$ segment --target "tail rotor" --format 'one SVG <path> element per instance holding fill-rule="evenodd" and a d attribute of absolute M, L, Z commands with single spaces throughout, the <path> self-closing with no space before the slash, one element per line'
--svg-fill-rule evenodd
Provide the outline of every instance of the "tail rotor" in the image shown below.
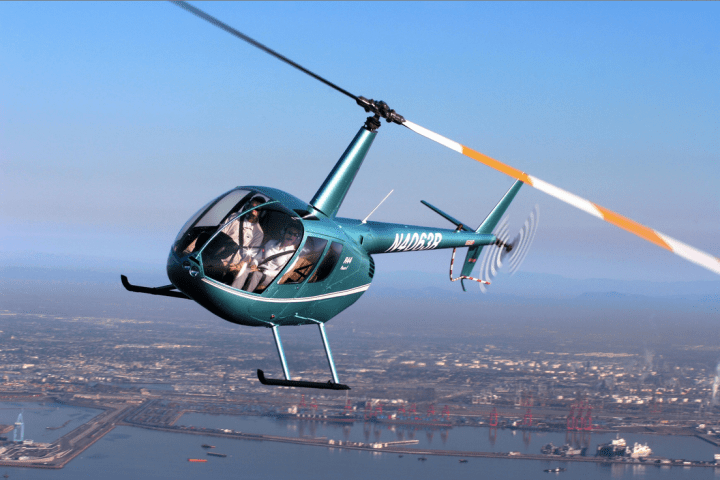
<path fill-rule="evenodd" d="M 509 242 L 510 238 L 507 215 L 502 219 L 493 232 L 498 239 L 495 245 L 485 248 L 480 267 L 480 277 L 490 282 L 497 274 L 503 266 L 507 265 L 508 271 L 511 275 L 517 271 L 527 255 L 536 233 L 539 219 L 539 205 L 535 205 L 533 210 L 514 239 Z M 481 283 L 480 288 L 483 293 L 487 293 L 487 284 Z"/>

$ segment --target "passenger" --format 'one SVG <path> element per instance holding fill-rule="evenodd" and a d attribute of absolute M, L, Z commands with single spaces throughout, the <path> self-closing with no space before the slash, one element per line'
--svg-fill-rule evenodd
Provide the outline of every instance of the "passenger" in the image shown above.
<path fill-rule="evenodd" d="M 248 267 L 253 263 L 257 265 L 256 257 L 260 255 L 264 234 L 263 230 L 259 223 L 260 213 L 257 208 L 244 215 L 242 221 L 236 221 L 229 225 L 226 232 L 238 245 L 237 253 L 232 256 L 227 263 L 229 269 L 235 277 L 232 283 L 233 287 L 237 282 L 238 278 L 247 276 Z M 251 209 L 265 203 L 265 199 L 259 196 L 253 198 L 244 206 L 243 210 Z"/>
<path fill-rule="evenodd" d="M 265 246 L 263 258 L 261 262 L 253 263 L 243 274 L 238 276 L 231 286 L 251 292 L 260 287 L 262 288 L 267 287 L 280 272 L 291 258 L 293 253 L 297 248 L 302 235 L 300 229 L 296 226 L 290 225 L 285 228 L 280 241 L 276 240 L 270 240 Z"/>

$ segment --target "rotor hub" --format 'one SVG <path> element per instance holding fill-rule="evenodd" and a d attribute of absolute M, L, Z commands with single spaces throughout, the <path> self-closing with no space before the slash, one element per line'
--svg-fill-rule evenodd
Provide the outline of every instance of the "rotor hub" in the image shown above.
<path fill-rule="evenodd" d="M 373 113 L 375 117 L 373 117 L 377 124 L 378 129 L 380 125 L 379 118 L 385 118 L 388 123 L 395 123 L 401 125 L 405 122 L 405 118 L 391 109 L 386 102 L 380 100 L 376 101 L 372 99 L 366 99 L 365 97 L 359 96 L 357 99 L 357 104 L 361 106 L 366 112 Z"/>

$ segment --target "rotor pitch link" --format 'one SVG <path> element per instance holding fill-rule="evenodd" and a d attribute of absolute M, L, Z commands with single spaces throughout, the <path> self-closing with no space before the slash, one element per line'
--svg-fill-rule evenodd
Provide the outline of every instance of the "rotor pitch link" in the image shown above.
<path fill-rule="evenodd" d="M 266 378 L 262 370 L 258 369 L 257 373 L 259 381 L 264 385 L 295 387 L 306 388 L 326 389 L 337 390 L 350 390 L 350 387 L 346 385 L 330 381 L 326 382 L 317 382 L 293 380 L 282 380 Z"/>
<path fill-rule="evenodd" d="M 472 277 L 463 275 L 453 278 L 453 269 L 455 256 L 457 248 L 453 248 L 452 256 L 451 259 L 449 276 L 451 281 L 454 282 L 460 280 L 469 280 L 477 282 L 481 284 L 485 284 L 489 285 L 491 283 L 485 280 L 479 279 Z"/>

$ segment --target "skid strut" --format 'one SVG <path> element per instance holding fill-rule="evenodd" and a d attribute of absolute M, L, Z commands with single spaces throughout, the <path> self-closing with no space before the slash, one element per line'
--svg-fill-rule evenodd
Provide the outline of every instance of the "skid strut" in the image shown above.
<path fill-rule="evenodd" d="M 331 371 L 333 382 L 337 384 L 339 382 L 332 355 L 328 340 L 325 332 L 324 323 L 318 323 L 318 325 L 322 339 L 328 362 Z"/>
<path fill-rule="evenodd" d="M 278 330 L 278 325 L 273 325 L 272 330 L 277 349 L 281 363 L 285 380 L 290 381 L 292 380 L 290 375 L 281 341 Z"/>
<path fill-rule="evenodd" d="M 342 390 L 348 390 L 351 388 L 346 385 L 340 384 L 338 378 L 329 344 L 324 327 L 323 323 L 317 322 L 320 332 L 329 366 L 332 374 L 332 380 L 325 382 L 296 381 L 292 379 L 288 368 L 277 325 L 272 325 L 273 335 L 282 367 L 285 379 L 283 380 L 266 378 L 262 370 L 258 369 L 257 373 L 259 381 L 265 385 L 270 385 L 294 387 Z"/>

